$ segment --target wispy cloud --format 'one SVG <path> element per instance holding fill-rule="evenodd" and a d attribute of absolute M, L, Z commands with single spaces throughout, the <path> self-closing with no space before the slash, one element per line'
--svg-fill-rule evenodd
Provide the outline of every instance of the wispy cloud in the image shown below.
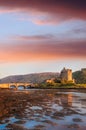
<path fill-rule="evenodd" d="M 86 20 L 86 1 L 84 0 L 0 0 L 0 4 L 1 10 L 0 12 L 5 13 L 6 11 L 6 13 L 19 11 L 25 13 L 29 15 L 33 15 L 34 13 L 34 16 L 38 14 L 38 16 L 42 16 L 40 17 L 37 18 L 39 19 L 32 19 L 32 23 L 33 22 L 37 24 L 54 24 L 59 23 L 59 21 L 66 21 L 72 19 L 72 20 L 77 19 L 79 19 Z"/>
<path fill-rule="evenodd" d="M 80 59 L 86 59 L 86 40 L 77 41 L 73 41 L 61 42 L 60 43 L 53 40 L 51 42 L 49 41 L 43 41 L 43 39 L 40 43 L 38 41 L 38 43 L 36 42 L 33 44 L 29 42 L 28 43 L 26 42 L 21 42 L 20 44 L 18 40 L 17 42 L 19 43 L 13 44 L 0 44 L 0 61 L 13 62 L 17 62 L 30 61 L 34 61 L 39 60 L 37 61 L 48 60 L 57 60 L 62 58 L 63 59 L 73 59 L 71 58 L 75 59 L 79 58 Z"/>
<path fill-rule="evenodd" d="M 69 33 L 76 34 L 86 34 L 86 26 L 84 26 L 82 27 L 76 28 L 71 30 Z"/>
<path fill-rule="evenodd" d="M 49 40 L 55 38 L 55 36 L 51 34 L 47 34 L 43 35 L 33 35 L 29 36 L 31 35 L 27 36 L 29 35 L 25 36 L 27 35 L 21 35 L 23 36 L 19 35 L 21 36 L 17 35 L 10 38 L 17 40 L 19 40 L 23 41 L 21 40 L 26 41 L 36 41 L 45 40 Z"/>

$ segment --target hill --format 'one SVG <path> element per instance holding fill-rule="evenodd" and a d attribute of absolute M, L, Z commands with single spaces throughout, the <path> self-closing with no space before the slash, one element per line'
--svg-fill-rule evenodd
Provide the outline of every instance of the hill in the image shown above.
<path fill-rule="evenodd" d="M 79 71 L 77 71 L 73 73 L 73 78 L 74 78 L 76 83 L 81 84 L 86 84 L 86 69 L 82 69 Z"/>
<path fill-rule="evenodd" d="M 59 77 L 59 73 L 51 72 L 47 72 L 43 73 L 36 73 L 24 75 L 14 75 L 10 76 L 0 79 L 0 83 L 5 83 L 20 82 L 26 82 L 37 83 L 41 83 L 48 79 L 54 78 L 58 78 Z M 74 72 L 73 73 L 73 78 L 74 78 L 76 83 L 81 84 L 86 84 L 86 69 L 81 69 L 81 70 Z"/>
<path fill-rule="evenodd" d="M 15 75 L 6 77 L 2 79 L 0 79 L 0 83 L 6 83 L 19 82 L 26 82 L 37 83 L 41 83 L 48 79 L 54 78 L 58 78 L 59 74 L 60 73 L 49 72 L 45 72 L 47 73 L 36 73 L 24 75 Z"/>

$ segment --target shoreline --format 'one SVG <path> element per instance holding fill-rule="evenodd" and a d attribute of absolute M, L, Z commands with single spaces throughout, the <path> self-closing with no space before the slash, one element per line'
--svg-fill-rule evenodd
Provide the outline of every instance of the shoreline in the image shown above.
<path fill-rule="evenodd" d="M 60 87 L 47 87 L 43 88 L 41 87 L 37 87 L 25 89 L 21 89 L 9 88 L 0 88 L 0 90 L 16 90 L 14 91 L 19 90 L 27 90 L 40 89 L 86 89 L 86 87 L 82 86 L 76 87 L 77 86 L 71 87 L 65 87 L 67 86 L 63 87 L 62 86 Z"/>

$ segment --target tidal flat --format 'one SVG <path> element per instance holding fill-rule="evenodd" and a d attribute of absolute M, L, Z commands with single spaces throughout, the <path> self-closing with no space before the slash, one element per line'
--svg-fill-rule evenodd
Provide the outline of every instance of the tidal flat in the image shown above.
<path fill-rule="evenodd" d="M 70 129 L 75 130 L 86 130 L 86 89 L 38 89 L 18 90 L 9 90 L 1 89 L 0 92 L 0 130 L 68 130 Z"/>

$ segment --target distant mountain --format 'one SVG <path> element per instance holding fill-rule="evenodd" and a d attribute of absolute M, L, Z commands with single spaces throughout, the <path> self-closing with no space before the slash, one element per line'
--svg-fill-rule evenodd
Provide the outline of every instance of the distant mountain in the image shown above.
<path fill-rule="evenodd" d="M 10 76 L 0 79 L 0 83 L 5 83 L 20 82 L 26 82 L 37 83 L 41 83 L 48 79 L 54 78 L 58 78 L 59 77 L 59 73 L 51 72 L 47 72 L 43 73 L 36 73 L 24 75 L 14 75 Z M 74 78 L 76 83 L 82 83 L 82 84 L 86 83 L 86 69 L 81 69 L 81 70 L 74 72 L 73 73 L 73 78 Z"/>
<path fill-rule="evenodd" d="M 86 85 L 86 69 L 82 69 L 79 71 L 77 71 L 73 73 L 73 78 L 74 78 L 76 83 L 80 83 L 84 84 L 85 83 Z"/>
<path fill-rule="evenodd" d="M 36 73 L 24 75 L 15 75 L 6 77 L 2 79 L 0 79 L 0 83 L 6 83 L 19 82 L 26 82 L 37 83 L 41 83 L 48 79 L 54 78 L 58 78 L 59 77 L 59 73 L 50 72 L 46 72 L 44 73 Z"/>

